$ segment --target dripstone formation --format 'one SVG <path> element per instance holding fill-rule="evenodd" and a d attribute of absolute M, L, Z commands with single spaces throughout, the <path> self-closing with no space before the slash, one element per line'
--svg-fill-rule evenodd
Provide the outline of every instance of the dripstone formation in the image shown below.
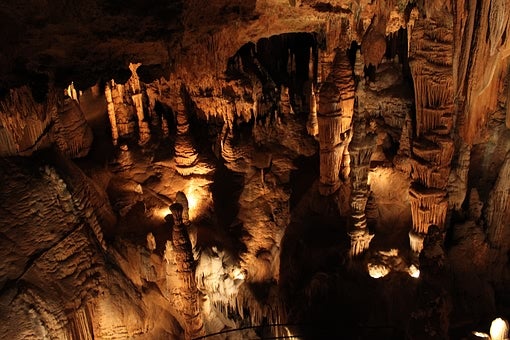
<path fill-rule="evenodd" d="M 62 1 L 55 3 L 5 0 L 0 7 L 0 37 L 5 48 L 0 51 L 0 200 L 0 338 L 11 339 L 180 339 L 207 336 L 245 338 L 467 339 L 476 332 L 487 333 L 492 319 L 510 319 L 510 237 L 510 0 L 481 1 L 341 0 L 330 1 L 238 0 L 142 1 Z"/>

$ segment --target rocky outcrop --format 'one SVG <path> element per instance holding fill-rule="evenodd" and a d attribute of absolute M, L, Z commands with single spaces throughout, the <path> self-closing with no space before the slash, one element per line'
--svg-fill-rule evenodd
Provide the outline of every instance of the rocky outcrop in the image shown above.
<path fill-rule="evenodd" d="M 468 143 L 475 143 L 482 140 L 486 131 L 486 125 L 490 113 L 497 109 L 499 86 L 507 73 L 508 59 L 510 52 L 510 39 L 508 34 L 510 27 L 509 3 L 505 0 L 498 0 L 475 5 L 463 0 L 457 2 L 453 5 L 454 21 L 454 35 L 459 38 L 454 40 L 454 88 L 458 105 L 460 132 L 461 137 Z"/>
<path fill-rule="evenodd" d="M 0 102 L 0 156 L 6 156 L 19 155 L 28 156 L 39 150 L 47 148 L 55 144 L 60 152 L 70 157 L 84 157 L 88 152 L 93 140 L 92 132 L 85 119 L 78 102 L 68 97 L 64 97 L 64 93 L 53 90 L 48 94 L 43 103 L 36 102 L 30 89 L 26 87 L 10 90 L 9 95 Z"/>
<path fill-rule="evenodd" d="M 510 152 L 505 156 L 505 160 L 499 172 L 498 178 L 490 195 L 487 207 L 485 211 L 485 217 L 487 224 L 487 228 L 486 232 L 489 245 L 495 250 L 495 257 L 505 256 L 510 248 L 509 236 L 510 230 L 508 222 L 508 216 L 510 212 L 510 183 L 508 179 L 510 178 Z M 498 266 L 502 265 L 501 259 L 498 260 Z"/>

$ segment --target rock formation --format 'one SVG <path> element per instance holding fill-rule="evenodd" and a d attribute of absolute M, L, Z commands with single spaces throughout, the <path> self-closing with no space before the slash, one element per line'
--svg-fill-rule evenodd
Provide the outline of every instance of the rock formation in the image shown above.
<path fill-rule="evenodd" d="M 356 256 L 368 249 L 370 242 L 374 236 L 369 234 L 365 212 L 370 190 L 368 183 L 368 176 L 372 151 L 375 145 L 375 139 L 373 134 L 367 134 L 366 127 L 367 122 L 362 113 L 355 112 L 354 116 L 353 131 L 353 137 L 349 147 L 349 152 L 351 159 L 350 166 L 351 170 L 350 174 L 352 187 L 351 196 L 351 211 L 354 229 L 349 234 L 351 238 L 351 256 Z"/>
<path fill-rule="evenodd" d="M 176 168 L 178 172 L 184 175 L 189 174 L 192 167 L 196 164 L 198 155 L 193 145 L 192 139 L 190 135 L 190 129 L 186 110 L 183 97 L 185 89 L 181 88 L 178 94 L 175 94 L 175 103 L 174 105 L 177 128 L 177 132 L 175 146 L 175 156 Z"/>
<path fill-rule="evenodd" d="M 418 18 L 414 24 L 411 40 L 411 54 L 413 58 L 410 63 L 415 89 L 416 115 L 416 137 L 412 143 L 411 176 L 414 181 L 410 190 L 410 196 L 413 218 L 413 228 L 409 234 L 412 248 L 415 252 L 421 251 L 421 243 L 430 225 L 435 225 L 444 229 L 448 205 L 446 188 L 450 171 L 450 165 L 454 151 L 454 145 L 450 135 L 452 130 L 454 109 L 452 60 L 453 54 L 453 31 L 447 17 L 440 22 L 433 18 Z"/>
<path fill-rule="evenodd" d="M 30 90 L 25 87 L 14 89 L 0 103 L 1 116 L 0 141 L 1 139 L 0 155 L 5 156 L 21 155 L 28 156 L 41 149 L 54 145 L 63 153 L 71 157 L 84 157 L 88 152 L 93 140 L 92 132 L 84 117 L 78 102 L 64 95 L 63 91 L 59 92 L 53 89 L 41 103 L 35 101 Z"/>
<path fill-rule="evenodd" d="M 0 7 L 0 36 L 5 47 L 0 54 L 0 255 L 0 337 L 5 339 L 56 338 L 60 339 L 193 338 L 219 333 L 217 337 L 242 338 L 308 337 L 377 339 L 468 338 L 472 330 L 497 316 L 509 319 L 508 259 L 510 151 L 510 0 L 476 1 L 347 0 L 235 1 L 63 1 L 57 2 L 5 0 Z"/>
<path fill-rule="evenodd" d="M 353 72 L 346 54 L 346 51 L 338 50 L 332 63 L 331 67 L 331 71 L 325 81 L 320 85 L 319 94 L 318 119 L 318 125 L 321 163 L 320 170 L 321 194 L 326 195 L 334 193 L 341 184 L 341 180 L 348 178 L 350 158 L 348 152 L 348 147 L 352 134 L 351 129 L 354 106 L 354 85 Z M 340 172 L 342 176 L 340 179 Z"/>
<path fill-rule="evenodd" d="M 174 223 L 172 229 L 172 249 L 167 249 L 166 252 L 171 252 L 171 254 L 165 254 L 166 259 L 172 255 L 175 264 L 180 286 L 177 290 L 178 308 L 183 310 L 179 311 L 184 315 L 186 324 L 186 338 L 195 338 L 203 335 L 203 324 L 200 313 L 200 298 L 195 279 L 195 262 L 193 257 L 192 246 L 183 219 L 183 207 L 180 203 L 175 203 L 170 206 Z"/>

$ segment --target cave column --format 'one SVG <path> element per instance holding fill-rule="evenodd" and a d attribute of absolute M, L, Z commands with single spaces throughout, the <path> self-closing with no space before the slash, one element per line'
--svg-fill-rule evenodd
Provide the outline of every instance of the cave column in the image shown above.
<path fill-rule="evenodd" d="M 141 63 L 135 63 L 137 64 L 130 63 L 129 68 L 131 71 L 131 76 L 128 82 L 128 89 L 131 94 L 132 92 L 131 98 L 136 111 L 137 120 L 139 133 L 139 145 L 143 145 L 147 143 L 150 139 L 150 135 L 149 122 L 145 119 L 144 106 L 144 94 L 142 90 L 142 84 L 137 73 L 137 70 Z"/>
<path fill-rule="evenodd" d="M 319 96 L 318 119 L 320 154 L 320 191 L 322 195 L 329 195 L 333 193 L 340 187 L 341 183 L 340 172 L 342 173 L 342 179 L 347 179 L 349 172 L 349 166 L 350 158 L 348 152 L 348 145 L 352 136 L 351 131 L 352 118 L 354 107 L 354 81 L 351 67 L 345 50 L 337 50 L 335 58 L 331 67 L 331 71 L 326 80 L 321 86 Z"/>
<path fill-rule="evenodd" d="M 349 151 L 351 160 L 350 164 L 351 192 L 351 200 L 350 204 L 353 223 L 352 229 L 349 233 L 351 240 L 351 248 L 350 253 L 351 257 L 357 256 L 367 250 L 374 235 L 370 235 L 367 226 L 367 220 L 365 212 L 370 191 L 370 187 L 368 183 L 368 176 L 371 158 L 375 144 L 375 134 L 367 134 L 366 125 L 367 124 L 364 113 L 356 111 L 353 127 L 353 137 L 349 147 Z"/>
<path fill-rule="evenodd" d="M 429 226 L 435 225 L 444 230 L 448 206 L 447 193 L 446 189 L 451 167 L 451 161 L 455 150 L 453 141 L 450 136 L 452 130 L 454 106 L 453 97 L 453 69 L 452 65 L 453 43 L 452 24 L 435 22 L 432 18 L 416 20 L 411 39 L 410 66 L 414 82 L 416 111 L 416 135 L 411 146 L 411 176 L 412 182 L 409 194 L 412 212 L 413 227 L 409 234 L 412 250 L 419 253 L 423 247 L 423 240 L 428 231 Z"/>
<path fill-rule="evenodd" d="M 107 108 L 109 120 L 111 125 L 112 141 L 113 145 L 117 145 L 119 135 L 116 118 L 115 113 L 115 106 L 113 100 L 111 87 L 110 82 L 108 82 L 105 87 L 105 95 L 107 103 Z"/>

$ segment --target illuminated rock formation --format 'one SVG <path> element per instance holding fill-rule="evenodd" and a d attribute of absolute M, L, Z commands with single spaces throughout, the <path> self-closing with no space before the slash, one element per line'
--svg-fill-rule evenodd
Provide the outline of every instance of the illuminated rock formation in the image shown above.
<path fill-rule="evenodd" d="M 307 126 L 308 133 L 312 136 L 317 136 L 318 134 L 318 128 L 317 107 L 317 96 L 315 86 L 312 85 L 311 91 L 310 104 L 310 111 L 308 119 Z"/>
<path fill-rule="evenodd" d="M 487 208 L 485 212 L 485 216 L 487 223 L 487 236 L 490 246 L 496 250 L 496 256 L 501 256 L 501 254 L 506 254 L 510 248 L 509 236 L 510 232 L 507 216 L 510 209 L 510 181 L 508 180 L 510 177 L 510 152 L 505 156 L 505 160 L 499 172 L 498 177 L 489 199 Z"/>
<path fill-rule="evenodd" d="M 137 74 L 137 69 L 141 64 L 130 64 L 131 76 L 125 84 L 119 84 L 112 80 L 105 85 L 105 95 L 107 103 L 108 115 L 112 132 L 112 141 L 115 146 L 119 138 L 126 138 L 133 137 L 136 132 L 138 132 L 138 143 L 142 145 L 146 144 L 150 138 L 149 120 L 149 116 L 146 112 L 147 108 L 145 86 L 143 86 Z"/>
<path fill-rule="evenodd" d="M 56 144 L 62 153 L 72 158 L 83 157 L 87 155 L 93 140 L 93 136 L 92 131 L 88 125 L 83 113 L 78 102 L 69 98 L 61 98 L 57 106 L 57 113 L 54 117 L 54 127 L 52 133 Z"/>
<path fill-rule="evenodd" d="M 181 94 L 175 96 L 174 110 L 177 124 L 177 134 L 175 144 L 175 154 L 176 170 L 183 175 L 189 175 L 193 170 L 193 166 L 197 163 L 198 154 L 193 145 L 192 139 L 190 133 L 190 129 L 186 110 Z"/>
<path fill-rule="evenodd" d="M 508 0 L 478 1 L 350 0 L 230 1 L 59 1 L 10 1 L 0 4 L 0 37 L 5 48 L 0 53 L 0 276 L 0 339 L 121 339 L 183 339 L 219 332 L 218 338 L 246 339 L 302 336 L 307 338 L 414 339 L 461 337 L 470 326 L 508 312 L 509 189 L 510 107 L 510 25 Z M 370 250 L 361 272 L 348 260 Z M 454 313 L 449 315 L 449 279 L 455 277 Z M 173 225 L 162 220 L 172 202 Z M 448 235 L 448 254 L 442 247 L 444 232 Z M 447 262 L 453 258 L 456 270 L 449 274 Z M 423 249 L 419 271 L 415 255 Z M 339 319 L 337 309 L 349 310 Z M 364 270 L 382 279 L 373 281 Z M 87 123 L 94 129 L 94 143 Z"/>
<path fill-rule="evenodd" d="M 368 183 L 368 175 L 372 151 L 375 145 L 375 135 L 366 133 L 366 125 L 367 123 L 361 112 L 355 112 L 353 127 L 353 137 L 349 147 L 349 151 L 351 159 L 350 166 L 351 185 L 352 185 L 350 206 L 354 230 L 349 233 L 351 240 L 351 256 L 356 256 L 368 249 L 370 242 L 374 236 L 369 234 L 365 212 L 367 202 L 370 190 Z"/>
<path fill-rule="evenodd" d="M 189 339 L 204 335 L 203 330 L 203 322 L 200 313 L 200 298 L 195 279 L 195 262 L 193 257 L 192 246 L 183 219 L 183 206 L 177 202 L 169 206 L 172 213 L 168 218 L 173 219 L 174 223 L 172 229 L 172 249 L 166 248 L 165 258 L 171 258 L 175 264 L 177 275 L 179 281 L 178 288 L 175 288 L 173 295 L 179 300 L 176 307 L 183 316 L 185 321 L 186 338 Z"/>
<path fill-rule="evenodd" d="M 459 133 L 465 142 L 470 143 L 479 141 L 487 130 L 485 124 L 488 119 L 489 113 L 494 111 L 498 104 L 498 95 L 502 77 L 507 73 L 507 61 L 510 54 L 510 39 L 508 33 L 510 29 L 510 14 L 508 1 L 500 0 L 485 2 L 479 6 L 467 6 L 468 1 L 463 0 L 453 3 L 454 23 L 454 54 L 453 59 L 456 63 L 454 70 L 454 85 L 460 113 L 460 129 Z M 476 14 L 481 19 L 477 22 L 472 20 Z"/>
<path fill-rule="evenodd" d="M 342 183 L 339 175 L 342 171 L 343 180 L 348 176 L 350 158 L 348 155 L 348 147 L 351 136 L 351 128 L 354 105 L 354 84 L 353 73 L 345 51 L 338 51 L 331 67 L 331 71 L 326 80 L 321 86 L 319 92 L 318 120 L 320 152 L 320 170 L 321 194 L 326 195 L 334 193 Z"/>
<path fill-rule="evenodd" d="M 450 165 L 454 152 L 454 144 L 449 135 L 452 130 L 454 106 L 453 99 L 453 78 L 452 63 L 453 49 L 452 45 L 453 31 L 448 26 L 433 19 L 418 19 L 414 25 L 411 40 L 410 65 L 415 87 L 416 117 L 416 137 L 412 143 L 411 176 L 414 182 L 410 190 L 410 197 L 413 219 L 413 228 L 410 234 L 412 249 L 418 253 L 421 249 L 421 241 L 427 232 L 429 225 L 434 225 L 444 229 L 448 205 L 446 188 L 450 172 Z"/>
<path fill-rule="evenodd" d="M 5 156 L 19 155 L 28 156 L 38 150 L 54 145 L 58 148 L 60 152 L 72 158 L 85 156 L 88 152 L 93 140 L 93 136 L 79 105 L 76 101 L 64 96 L 63 92 L 50 91 L 42 104 L 35 101 L 30 90 L 25 87 L 11 91 L 8 96 L 0 102 L 0 139 L 0 155 Z"/>

